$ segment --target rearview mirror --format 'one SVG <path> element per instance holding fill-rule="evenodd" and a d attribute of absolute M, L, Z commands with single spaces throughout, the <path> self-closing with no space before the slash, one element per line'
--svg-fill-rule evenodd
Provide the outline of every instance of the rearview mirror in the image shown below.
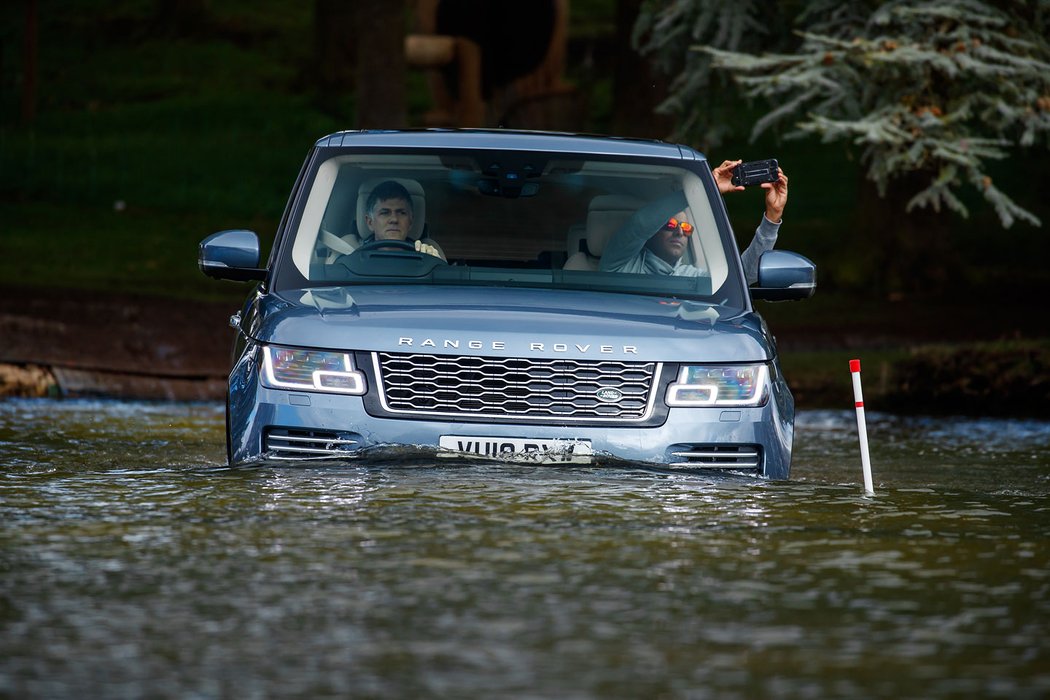
<path fill-rule="evenodd" d="M 530 197 L 535 196 L 539 190 L 539 184 L 535 182 L 524 182 L 517 173 L 507 173 L 501 178 L 483 178 L 477 181 L 479 193 L 491 196 L 498 196 L 507 198 Z"/>

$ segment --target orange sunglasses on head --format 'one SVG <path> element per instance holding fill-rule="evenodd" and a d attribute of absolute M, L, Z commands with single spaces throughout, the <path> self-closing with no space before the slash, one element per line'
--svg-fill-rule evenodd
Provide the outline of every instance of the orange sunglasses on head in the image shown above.
<path fill-rule="evenodd" d="M 692 234 L 694 229 L 693 225 L 684 221 L 679 222 L 676 218 L 672 217 L 664 224 L 663 228 L 670 231 L 680 229 L 685 236 L 688 236 Z"/>

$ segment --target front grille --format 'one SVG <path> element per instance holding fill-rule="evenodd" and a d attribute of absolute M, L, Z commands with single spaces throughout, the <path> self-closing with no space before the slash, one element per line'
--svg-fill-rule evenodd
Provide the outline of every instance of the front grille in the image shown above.
<path fill-rule="evenodd" d="M 541 420 L 560 419 L 570 421 L 641 422 L 652 412 L 652 391 L 659 368 L 657 363 L 598 360 L 502 358 L 389 353 L 378 352 L 372 356 L 383 396 L 384 408 L 390 412 L 430 416 L 443 415 L 453 417 L 487 417 L 511 420 Z"/>
<path fill-rule="evenodd" d="M 694 445 L 674 445 L 669 450 L 669 466 L 705 469 L 740 470 L 758 470 L 761 466 L 761 446 L 755 445 L 692 444 Z"/>
<path fill-rule="evenodd" d="M 264 437 L 264 450 L 269 453 L 270 459 L 281 460 L 295 460 L 345 457 L 356 448 L 357 441 L 340 435 L 336 432 L 301 429 L 269 428 Z"/>

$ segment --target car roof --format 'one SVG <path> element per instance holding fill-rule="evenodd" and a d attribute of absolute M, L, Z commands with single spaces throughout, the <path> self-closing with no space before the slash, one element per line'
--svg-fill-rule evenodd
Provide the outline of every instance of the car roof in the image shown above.
<path fill-rule="evenodd" d="M 325 136 L 316 142 L 316 147 L 439 148 L 488 149 L 615 155 L 683 160 L 706 160 L 704 155 L 687 146 L 649 139 L 572 133 L 490 129 L 466 129 L 432 128 L 428 129 L 383 130 L 347 130 Z"/>

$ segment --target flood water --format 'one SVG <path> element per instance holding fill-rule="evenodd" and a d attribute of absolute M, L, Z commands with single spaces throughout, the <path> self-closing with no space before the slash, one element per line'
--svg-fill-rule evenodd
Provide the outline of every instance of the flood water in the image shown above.
<path fill-rule="evenodd" d="M 782 482 L 621 469 L 466 464 L 226 469 L 222 409 L 219 405 L 35 401 L 0 402 L 0 697 L 184 698 L 348 697 L 548 698 L 1035 698 L 1050 694 L 1050 422 L 868 417 L 876 496 L 864 498 L 853 412 L 801 412 L 797 426 L 793 480 Z"/>

